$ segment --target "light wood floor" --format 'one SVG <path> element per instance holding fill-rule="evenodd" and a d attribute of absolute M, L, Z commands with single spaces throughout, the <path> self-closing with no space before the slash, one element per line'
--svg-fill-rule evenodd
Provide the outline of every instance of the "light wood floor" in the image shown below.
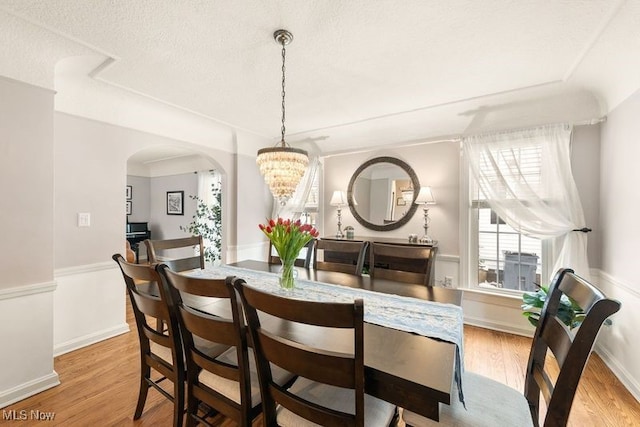
<path fill-rule="evenodd" d="M 131 310 L 128 306 L 127 318 L 131 332 L 55 358 L 55 369 L 60 377 L 61 385 L 3 409 L 5 415 L 10 410 L 24 411 L 28 419 L 32 411 L 55 412 L 54 422 L 43 422 L 47 425 L 82 426 L 171 426 L 173 404 L 153 390 L 149 392 L 145 410 L 141 419 L 134 422 L 132 418 L 137 397 L 139 376 L 139 360 L 137 335 Z M 640 426 L 640 405 L 610 371 L 597 355 L 593 353 L 579 387 L 570 418 L 570 426 Z M 523 380 L 531 339 L 475 327 L 465 326 L 465 369 L 493 378 L 519 390 L 523 390 Z M 43 425 L 42 421 L 7 422 L 2 417 L 0 423 L 20 426 Z M 221 417 L 217 421 L 220 426 L 230 427 L 236 424 Z M 254 423 L 254 427 L 263 426 L 259 418 Z"/>

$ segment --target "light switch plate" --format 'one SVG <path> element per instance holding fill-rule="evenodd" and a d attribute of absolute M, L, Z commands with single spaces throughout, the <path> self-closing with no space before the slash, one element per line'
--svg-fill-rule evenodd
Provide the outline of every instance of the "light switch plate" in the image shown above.
<path fill-rule="evenodd" d="M 89 227 L 90 225 L 90 213 L 78 213 L 78 227 Z"/>

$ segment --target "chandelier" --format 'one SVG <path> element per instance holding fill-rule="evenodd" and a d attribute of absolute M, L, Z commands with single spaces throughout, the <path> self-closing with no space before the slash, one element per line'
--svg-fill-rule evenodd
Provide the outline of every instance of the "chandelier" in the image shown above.
<path fill-rule="evenodd" d="M 308 155 L 306 151 L 289 146 L 285 141 L 285 63 L 286 51 L 285 46 L 293 40 L 293 35 L 287 30 L 280 29 L 274 32 L 274 38 L 276 42 L 282 45 L 282 98 L 281 141 L 274 147 L 260 149 L 257 154 L 257 162 L 260 172 L 263 176 L 273 195 L 283 206 L 294 193 L 308 166 Z"/>

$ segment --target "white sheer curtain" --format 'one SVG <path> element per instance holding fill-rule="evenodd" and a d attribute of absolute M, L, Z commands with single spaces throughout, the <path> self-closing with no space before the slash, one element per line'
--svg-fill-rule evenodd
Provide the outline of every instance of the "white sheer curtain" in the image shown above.
<path fill-rule="evenodd" d="M 583 210 L 571 171 L 570 150 L 572 127 L 568 125 L 553 125 L 531 129 L 473 136 L 463 138 L 463 149 L 471 167 L 471 172 L 489 205 L 508 225 L 526 235 L 544 240 L 552 239 L 552 275 L 559 267 L 570 267 L 583 277 L 589 280 L 589 268 L 587 258 L 587 233 L 572 230 L 585 227 Z"/>
<path fill-rule="evenodd" d="M 313 155 L 309 160 L 309 164 L 304 174 L 293 195 L 284 206 L 274 199 L 273 212 L 273 218 L 281 217 L 286 219 L 287 218 L 294 220 L 300 219 L 301 215 L 305 211 L 305 206 L 315 179 L 320 167 L 319 157 Z"/>

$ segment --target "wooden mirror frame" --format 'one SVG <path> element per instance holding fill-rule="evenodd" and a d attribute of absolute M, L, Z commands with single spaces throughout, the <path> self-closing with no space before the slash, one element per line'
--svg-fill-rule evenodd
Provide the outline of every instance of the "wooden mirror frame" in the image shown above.
<path fill-rule="evenodd" d="M 408 164 L 403 161 L 393 157 L 383 157 L 385 156 L 371 159 L 362 164 L 353 174 L 348 185 L 347 197 L 349 208 L 352 214 L 357 221 L 366 228 L 375 231 L 388 231 L 397 229 L 408 223 L 415 213 L 418 207 L 414 202 L 420 189 L 420 184 L 417 176 L 412 168 Z M 353 187 L 358 176 L 368 167 L 379 163 L 390 163 L 399 167 L 408 174 L 414 189 L 413 199 L 410 207 L 406 214 L 397 221 L 387 224 L 374 224 L 360 216 L 354 206 Z"/>

